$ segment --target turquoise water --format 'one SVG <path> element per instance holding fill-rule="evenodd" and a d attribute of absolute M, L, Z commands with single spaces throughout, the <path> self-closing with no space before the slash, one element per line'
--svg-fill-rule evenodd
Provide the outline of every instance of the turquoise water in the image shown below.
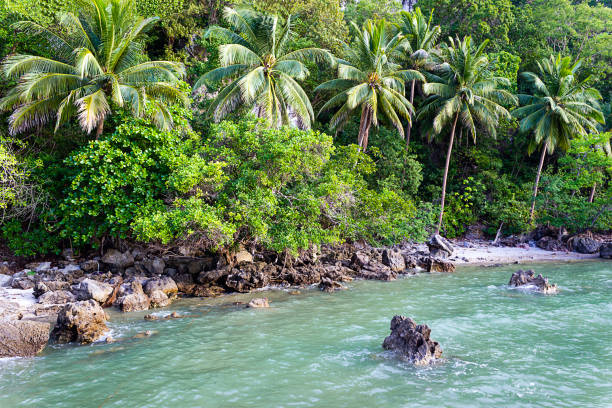
<path fill-rule="evenodd" d="M 391 282 L 353 282 L 349 290 L 331 295 L 307 289 L 297 296 L 279 290 L 264 293 L 272 300 L 271 309 L 245 309 L 231 304 L 262 294 L 179 301 L 166 310 L 194 316 L 190 318 L 158 321 L 143 321 L 144 312 L 125 315 L 113 314 L 110 324 L 115 338 L 128 337 L 146 329 L 156 332 L 151 337 L 87 346 L 51 346 L 38 358 L 0 360 L 0 408 L 29 407 L 387 407 L 612 407 L 612 262 L 587 262 L 571 264 L 533 266 L 561 288 L 560 295 L 545 296 L 508 289 L 505 285 L 516 266 L 497 268 L 464 268 L 453 274 L 423 274 Z M 415 368 L 394 359 L 380 348 L 394 314 L 404 314 L 432 327 L 432 337 L 441 343 L 446 361 L 429 368 Z"/>

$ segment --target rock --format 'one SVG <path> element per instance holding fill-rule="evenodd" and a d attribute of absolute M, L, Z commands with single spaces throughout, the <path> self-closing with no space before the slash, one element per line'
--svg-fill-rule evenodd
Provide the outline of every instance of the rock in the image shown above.
<path fill-rule="evenodd" d="M 106 302 L 113 292 L 114 289 L 112 285 L 102 282 L 96 281 L 92 279 L 87 278 L 82 281 L 77 285 L 72 288 L 73 293 L 76 295 L 78 300 L 87 300 L 92 299 L 102 304 Z"/>
<path fill-rule="evenodd" d="M 385 249 L 382 254 L 382 263 L 390 268 L 393 272 L 403 272 L 406 268 L 406 264 L 404 258 L 401 253 L 397 250 Z"/>
<path fill-rule="evenodd" d="M 62 256 L 65 260 L 69 261 L 73 261 L 74 259 L 74 250 L 73 252 L 72 248 L 65 248 L 62 252 Z"/>
<path fill-rule="evenodd" d="M 172 302 L 171 300 L 163 291 L 159 290 L 153 290 L 148 296 L 150 300 L 150 306 L 155 308 L 158 307 L 164 307 L 169 306 Z"/>
<path fill-rule="evenodd" d="M 361 252 L 355 252 L 351 259 L 351 264 L 360 268 L 365 266 L 370 262 L 370 258 L 365 254 Z"/>
<path fill-rule="evenodd" d="M 556 239 L 556 237 L 544 236 L 536 242 L 536 246 L 540 248 L 545 250 L 552 251 L 564 250 L 565 246 L 563 242 Z"/>
<path fill-rule="evenodd" d="M 434 234 L 427 243 L 431 256 L 438 258 L 445 259 L 452 255 L 454 249 L 452 245 L 448 240 L 437 234 Z"/>
<path fill-rule="evenodd" d="M 104 263 L 113 267 L 120 269 L 124 269 L 130 266 L 134 265 L 134 258 L 132 254 L 128 251 L 123 253 L 115 249 L 109 249 L 104 255 L 101 260 Z"/>
<path fill-rule="evenodd" d="M 176 297 L 178 290 L 177 284 L 175 282 L 172 278 L 165 276 L 158 278 L 149 279 L 144 286 L 144 292 L 148 295 L 155 291 L 161 291 L 169 297 Z"/>
<path fill-rule="evenodd" d="M 234 264 L 239 264 L 242 262 L 252 263 L 253 262 L 253 258 L 252 254 L 245 250 L 242 250 L 234 254 L 233 259 Z"/>
<path fill-rule="evenodd" d="M 428 257 L 424 257 L 419 259 L 419 266 L 424 269 L 428 272 L 435 272 L 450 273 L 455 272 L 456 267 L 454 263 L 449 261 L 444 260 L 437 258 Z"/>
<path fill-rule="evenodd" d="M 149 309 L 151 303 L 149 297 L 145 294 L 139 281 L 135 280 L 134 281 L 122 283 L 117 294 L 118 297 L 116 303 L 123 312 L 127 312 L 145 310 Z"/>
<path fill-rule="evenodd" d="M 336 281 L 334 281 L 324 276 L 318 286 L 320 290 L 328 293 L 332 293 L 338 290 L 342 290 L 346 289 L 346 287 L 340 283 Z"/>
<path fill-rule="evenodd" d="M 216 269 L 208 271 L 204 271 L 199 274 L 197 278 L 197 282 L 204 284 L 219 284 L 225 281 L 227 276 L 231 273 L 231 268 L 227 267 L 227 268 Z"/>
<path fill-rule="evenodd" d="M 77 301 L 77 297 L 72 293 L 66 290 L 59 290 L 55 291 L 50 291 L 46 292 L 38 298 L 38 303 L 51 305 L 52 304 L 64 304 L 73 302 Z"/>
<path fill-rule="evenodd" d="M 281 281 L 293 286 L 302 286 L 311 285 L 320 282 L 321 278 L 322 268 L 318 266 L 310 266 L 306 266 L 295 268 L 286 268 L 282 273 L 280 277 Z"/>
<path fill-rule="evenodd" d="M 33 270 L 36 272 L 43 272 L 47 271 L 52 268 L 51 267 L 51 262 L 33 262 L 35 263 L 30 263 L 26 265 L 26 268 Z"/>
<path fill-rule="evenodd" d="M 365 253 L 358 251 L 352 256 L 350 264 L 356 271 L 356 276 L 363 279 L 374 280 L 383 280 L 388 281 L 396 279 L 397 274 L 387 266 L 373 259 Z"/>
<path fill-rule="evenodd" d="M 108 328 L 106 325 L 107 315 L 99 304 L 93 300 L 88 300 L 68 304 L 60 310 L 55 327 L 52 332 L 51 337 L 58 343 L 77 342 L 83 344 L 91 343 L 99 339 Z"/>
<path fill-rule="evenodd" d="M 514 287 L 521 287 L 529 289 L 533 288 L 537 291 L 546 294 L 558 293 L 558 289 L 556 285 L 549 284 L 548 279 L 543 277 L 541 274 L 536 277 L 533 270 L 522 271 L 524 270 L 518 270 L 517 272 L 513 273 L 511 277 L 509 282 L 509 286 Z"/>
<path fill-rule="evenodd" d="M 430 339 L 431 329 L 426 325 L 417 325 L 415 321 L 409 318 L 402 316 L 394 316 L 390 325 L 391 334 L 383 341 L 383 348 L 387 350 L 391 350 L 395 352 L 403 359 L 416 365 L 421 366 L 429 365 L 442 356 L 442 350 L 437 342 Z"/>
<path fill-rule="evenodd" d="M 165 263 L 163 259 L 159 258 L 156 258 L 152 259 L 146 259 L 142 261 L 142 264 L 149 274 L 154 275 L 162 275 L 164 271 L 165 267 Z"/>
<path fill-rule="evenodd" d="M 269 302 L 267 298 L 255 298 L 250 301 L 249 302 L 246 307 L 249 308 L 269 308 Z"/>
<path fill-rule="evenodd" d="M 14 275 L 11 281 L 11 287 L 14 289 L 20 289 L 22 290 L 33 289 L 33 288 L 35 284 L 34 280 L 31 276 L 27 275 L 24 276 L 16 277 Z"/>
<path fill-rule="evenodd" d="M 3 274 L 0 274 L 0 287 L 8 287 L 12 279 L 12 276 Z"/>
<path fill-rule="evenodd" d="M 269 277 L 259 269 L 263 267 L 260 263 L 256 264 L 243 262 L 236 267 L 232 269 L 232 274 L 227 276 L 225 285 L 229 288 L 238 292 L 247 293 L 254 289 L 261 288 L 269 284 Z"/>
<path fill-rule="evenodd" d="M 100 263 L 96 260 L 87 260 L 85 261 L 80 263 L 79 266 L 82 270 L 88 273 L 94 272 L 100 270 Z"/>
<path fill-rule="evenodd" d="M 601 243 L 587 236 L 574 236 L 568 240 L 568 246 L 572 251 L 584 254 L 594 254 L 600 250 Z"/>
<path fill-rule="evenodd" d="M 48 342 L 49 338 L 50 324 L 48 323 L 25 320 L 2 320 L 0 323 L 0 357 L 31 357 L 42 351 Z"/>
<path fill-rule="evenodd" d="M 601 245 L 600 250 L 600 257 L 606 259 L 612 259 L 612 242 L 606 242 Z"/>

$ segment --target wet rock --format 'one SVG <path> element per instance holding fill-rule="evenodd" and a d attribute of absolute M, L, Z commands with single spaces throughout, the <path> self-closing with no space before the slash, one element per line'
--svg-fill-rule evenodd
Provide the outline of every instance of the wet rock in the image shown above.
<path fill-rule="evenodd" d="M 600 257 L 606 259 L 612 259 L 612 242 L 606 242 L 601 245 L 600 250 Z"/>
<path fill-rule="evenodd" d="M 406 268 L 406 264 L 404 258 L 399 250 L 385 249 L 382 254 L 382 263 L 390 268 L 393 272 L 403 272 Z"/>
<path fill-rule="evenodd" d="M 0 320 L 0 357 L 31 357 L 42 351 L 48 343 L 50 327 L 49 323 L 25 320 Z"/>
<path fill-rule="evenodd" d="M 346 287 L 340 283 L 336 281 L 334 281 L 324 276 L 318 286 L 321 291 L 328 293 L 332 293 L 339 290 L 343 290 L 347 288 Z"/>
<path fill-rule="evenodd" d="M 557 293 L 558 289 L 556 285 L 552 284 L 549 284 L 548 279 L 543 277 L 540 273 L 537 277 L 533 270 L 522 271 L 524 270 L 519 270 L 511 275 L 509 286 L 514 287 L 520 287 L 528 289 L 534 288 L 533 289 L 541 293 L 548 294 Z"/>
<path fill-rule="evenodd" d="M 149 298 L 143 291 L 141 283 L 137 280 L 133 280 L 133 281 L 122 283 L 117 294 L 117 299 L 116 304 L 123 312 L 127 312 L 145 310 L 149 309 L 151 303 Z"/>
<path fill-rule="evenodd" d="M 437 234 L 434 234 L 427 243 L 431 256 L 436 258 L 445 259 L 451 256 L 454 251 L 452 244 L 445 238 Z"/>
<path fill-rule="evenodd" d="M 314 266 L 303 266 L 305 267 L 293 268 L 293 267 L 284 269 L 280 275 L 280 280 L 283 282 L 293 286 L 302 286 L 311 285 L 317 283 L 321 281 L 321 275 L 323 271 L 322 267 Z"/>
<path fill-rule="evenodd" d="M 87 278 L 82 281 L 77 285 L 72 288 L 73 293 L 76 295 L 78 300 L 87 300 L 92 299 L 102 304 L 106 302 L 113 292 L 114 290 L 113 286 L 109 284 L 91 279 Z"/>
<path fill-rule="evenodd" d="M 39 303 L 48 305 L 55 304 L 64 304 L 74 302 L 78 300 L 75 295 L 69 291 L 65 290 L 58 290 L 56 291 L 50 291 L 46 292 L 39 297 L 38 300 Z"/>
<path fill-rule="evenodd" d="M 159 290 L 156 290 L 151 292 L 148 296 L 150 300 L 150 306 L 154 308 L 160 307 L 164 307 L 169 306 L 172 302 L 172 300 L 163 292 Z"/>
<path fill-rule="evenodd" d="M 249 308 L 269 308 L 269 302 L 267 298 L 255 298 L 250 301 L 249 302 L 246 307 Z"/>
<path fill-rule="evenodd" d="M 368 255 L 362 252 L 356 252 L 351 259 L 351 265 L 356 271 L 355 276 L 363 279 L 374 280 L 383 280 L 388 281 L 396 279 L 397 274 L 387 266 L 373 259 Z"/>
<path fill-rule="evenodd" d="M 431 340 L 430 336 L 431 330 L 427 325 L 417 325 L 415 321 L 409 318 L 402 316 L 394 316 L 390 326 L 391 334 L 383 341 L 383 348 L 387 350 L 391 350 L 395 352 L 403 359 L 416 365 L 421 366 L 429 365 L 442 356 L 442 350 L 438 342 Z"/>
<path fill-rule="evenodd" d="M 537 247 L 545 250 L 552 251 L 564 250 L 565 246 L 562 241 L 558 240 L 554 237 L 548 236 L 544 236 L 535 243 Z"/>
<path fill-rule="evenodd" d="M 166 276 L 162 276 L 164 277 L 148 279 L 144 287 L 144 291 L 147 295 L 155 291 L 161 291 L 169 297 L 176 297 L 178 290 L 177 283 L 171 278 Z"/>
<path fill-rule="evenodd" d="M 263 267 L 260 263 L 256 264 L 243 262 L 233 269 L 231 274 L 227 276 L 225 285 L 229 288 L 238 292 L 246 293 L 254 289 L 261 288 L 269 284 L 269 278 L 266 274 L 262 272 Z"/>
<path fill-rule="evenodd" d="M 115 249 L 109 249 L 104 255 L 101 259 L 102 263 L 109 265 L 118 269 L 124 269 L 133 265 L 134 265 L 134 258 L 132 254 L 128 251 L 123 253 Z"/>
<path fill-rule="evenodd" d="M 454 263 L 449 261 L 444 260 L 437 258 L 428 257 L 424 257 L 419 259 L 419 266 L 424 269 L 428 272 L 435 272 L 450 273 L 455 272 L 456 267 Z"/>
<path fill-rule="evenodd" d="M 216 297 L 221 295 L 225 293 L 225 291 L 222 287 L 218 286 L 200 285 L 195 285 L 195 286 L 191 294 L 192 296 L 201 297 Z"/>
<path fill-rule="evenodd" d="M 88 300 L 68 304 L 61 309 L 58 315 L 57 322 L 51 336 L 58 343 L 77 342 L 83 344 L 91 343 L 99 339 L 108 328 L 106 325 L 107 315 L 99 304 L 93 300 Z"/>
<path fill-rule="evenodd" d="M 572 251 L 584 254 L 593 254 L 598 252 L 600 248 L 601 243 L 587 236 L 576 236 L 568 239 L 568 246 Z"/>

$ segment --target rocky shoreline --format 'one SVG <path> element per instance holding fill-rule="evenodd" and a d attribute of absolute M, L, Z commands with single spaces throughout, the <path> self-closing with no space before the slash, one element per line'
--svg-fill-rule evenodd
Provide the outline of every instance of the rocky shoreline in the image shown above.
<path fill-rule="evenodd" d="M 0 357 L 33 355 L 40 351 L 39 340 L 29 342 L 29 334 L 18 330 L 33 330 L 37 333 L 44 332 L 43 326 L 22 325 L 14 322 L 29 321 L 47 325 L 47 330 L 52 329 L 51 338 L 57 342 L 89 343 L 99 340 L 105 331 L 106 314 L 104 308 L 114 307 L 124 312 L 139 311 L 169 306 L 178 297 L 213 297 L 231 293 L 246 293 L 268 287 L 295 287 L 318 286 L 321 291 L 330 292 L 345 289 L 344 283 L 357 279 L 365 279 L 391 281 L 402 275 L 424 272 L 453 272 L 461 250 L 440 236 L 433 236 L 426 246 L 407 244 L 386 248 L 377 248 L 359 243 L 308 249 L 297 256 L 277 252 L 241 249 L 231 253 L 194 255 L 150 254 L 139 248 L 122 251 L 110 248 L 100 257 L 75 259 L 70 251 L 65 251 L 61 260 L 28 264 L 25 269 L 15 272 L 5 264 L 0 264 L 0 349 Z M 600 244 L 602 257 L 612 244 Z M 23 351 L 14 345 L 20 341 L 25 345 Z"/>

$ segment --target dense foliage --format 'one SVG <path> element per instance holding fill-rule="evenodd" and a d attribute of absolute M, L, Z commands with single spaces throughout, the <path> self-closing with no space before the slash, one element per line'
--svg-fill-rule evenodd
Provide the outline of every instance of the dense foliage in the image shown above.
<path fill-rule="evenodd" d="M 416 10 L 404 12 L 400 0 L 170 0 L 0 0 L 0 51 L 4 75 L 0 83 L 1 108 L 6 112 L 0 124 L 0 230 L 3 240 L 17 255 L 57 252 L 63 247 L 94 248 L 109 240 L 128 240 L 162 246 L 190 246 L 215 251 L 241 244 L 254 244 L 280 251 L 296 251 L 314 244 L 359 240 L 389 244 L 407 240 L 422 240 L 437 229 L 449 237 L 461 236 L 475 225 L 487 236 L 524 233 L 539 224 L 552 224 L 575 232 L 612 229 L 612 152 L 609 145 L 612 125 L 612 10 L 606 2 L 561 0 L 418 0 Z"/>

